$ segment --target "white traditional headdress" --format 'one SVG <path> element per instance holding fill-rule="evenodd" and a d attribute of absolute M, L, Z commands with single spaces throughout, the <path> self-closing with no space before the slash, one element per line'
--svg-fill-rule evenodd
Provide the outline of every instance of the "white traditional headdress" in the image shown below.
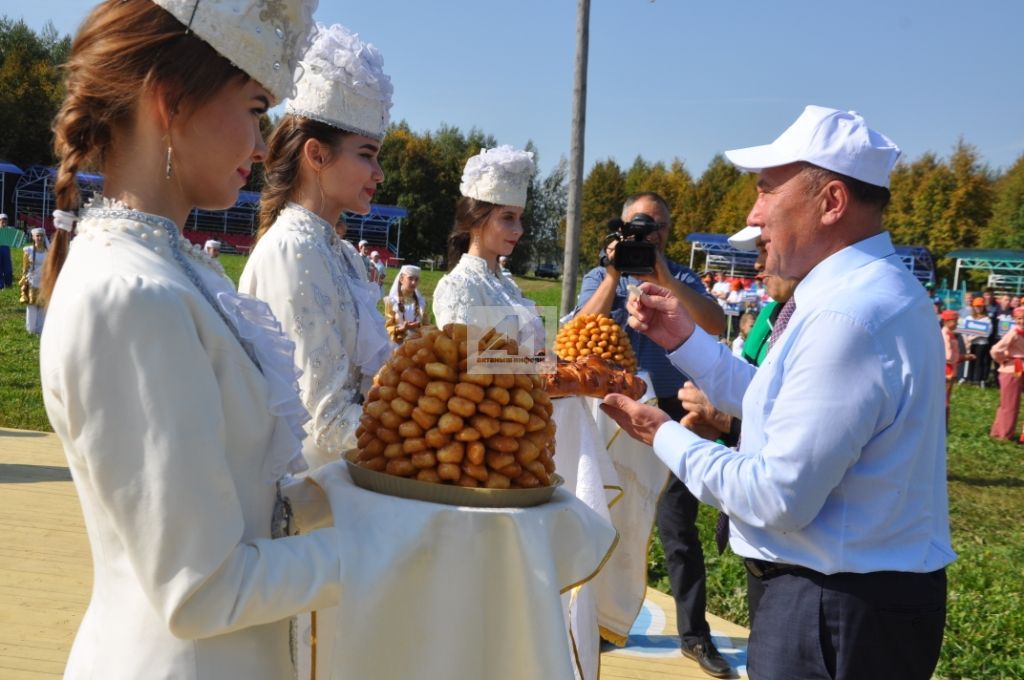
<path fill-rule="evenodd" d="M 462 177 L 460 188 L 462 195 L 498 205 L 525 207 L 528 187 L 535 169 L 532 152 L 520 151 L 509 145 L 504 145 L 491 149 L 482 149 L 480 153 L 467 161 Z"/>
<path fill-rule="evenodd" d="M 232 63 L 271 92 L 279 102 L 294 93 L 297 66 L 311 39 L 312 17 L 319 0 L 152 0 L 158 5 L 169 12 L 200 38 L 209 44 Z"/>
<path fill-rule="evenodd" d="M 221 242 L 218 240 L 211 239 L 206 241 L 205 240 L 204 249 L 208 249 L 213 247 L 219 250 L 221 247 Z"/>
<path fill-rule="evenodd" d="M 403 275 L 421 275 L 421 268 L 414 265 L 403 265 L 400 269 L 398 274 L 393 281 L 388 296 L 389 302 L 393 305 L 397 305 L 400 301 L 401 288 L 400 287 L 400 281 Z M 426 305 L 423 297 L 418 288 L 415 291 L 415 296 L 417 303 L 421 310 L 421 314 L 425 314 Z"/>
<path fill-rule="evenodd" d="M 383 59 L 379 51 L 371 44 L 362 42 L 359 36 L 340 24 L 335 24 L 329 27 L 318 25 L 313 43 L 302 59 L 300 67 L 303 72 L 294 98 L 288 102 L 286 109 L 288 113 L 319 121 L 340 129 L 380 140 L 384 137 L 390 119 L 389 114 L 393 89 L 390 79 L 383 71 Z"/>

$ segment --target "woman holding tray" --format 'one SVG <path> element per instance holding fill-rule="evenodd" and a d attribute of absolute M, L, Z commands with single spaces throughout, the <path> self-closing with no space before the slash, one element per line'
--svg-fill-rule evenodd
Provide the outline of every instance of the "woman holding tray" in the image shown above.
<path fill-rule="evenodd" d="M 534 348 L 538 352 L 543 346 L 542 326 L 535 304 L 524 297 L 513 281 L 502 274 L 498 257 L 510 255 L 524 232 L 521 221 L 529 184 L 535 169 L 531 153 L 505 145 L 485 150 L 467 161 L 460 186 L 461 197 L 456 206 L 455 225 L 448 239 L 448 272 L 438 283 L 434 292 L 432 309 L 438 326 L 454 322 L 485 328 L 493 327 L 508 319 L 510 313 L 516 315 L 520 338 L 525 327 L 536 328 Z"/>
<path fill-rule="evenodd" d="M 297 394 L 292 347 L 265 303 L 239 296 L 208 257 L 179 233 L 193 208 L 223 209 L 233 205 L 252 168 L 267 153 L 258 128 L 261 114 L 293 89 L 292 74 L 308 38 L 315 0 L 280 0 L 271 6 L 257 0 L 106 0 L 91 12 L 76 35 L 66 67 L 66 95 L 55 121 L 57 231 L 44 274 L 43 290 L 49 306 L 39 354 L 46 413 L 63 445 L 81 504 L 93 556 L 93 593 L 65 669 L 65 678 L 279 679 L 293 676 L 288 620 L 300 612 L 338 604 L 343 570 L 348 575 L 358 555 L 349 532 L 313 528 L 304 512 L 313 485 L 281 486 L 281 476 L 302 470 L 301 437 L 307 415 Z M 93 161 L 104 171 L 104 192 L 81 208 L 75 173 Z M 287 534 L 295 518 L 304 534 L 272 539 Z M 69 253 L 68 243 L 77 221 L 77 238 Z"/>

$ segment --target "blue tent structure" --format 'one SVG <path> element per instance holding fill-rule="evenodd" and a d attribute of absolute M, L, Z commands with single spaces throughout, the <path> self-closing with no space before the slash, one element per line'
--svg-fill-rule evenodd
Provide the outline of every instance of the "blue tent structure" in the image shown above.
<path fill-rule="evenodd" d="M 366 240 L 372 248 L 381 246 L 394 253 L 397 259 L 400 252 L 400 228 L 395 228 L 392 237 L 392 228 L 397 227 L 408 214 L 406 210 L 398 206 L 380 205 L 371 205 L 371 212 L 365 216 L 346 212 L 343 216 L 348 227 L 346 238 L 357 243 L 361 240 Z"/>
<path fill-rule="evenodd" d="M 953 288 L 958 290 L 960 270 L 987 270 L 989 273 L 987 285 L 1002 293 L 1011 293 L 1019 295 L 1024 291 L 1024 250 L 998 249 L 962 249 L 950 252 L 945 256 L 956 260 Z"/>
<path fill-rule="evenodd" d="M 755 276 L 754 264 L 757 253 L 737 250 L 728 244 L 728 235 L 711 233 L 691 233 L 685 239 L 692 244 L 690 262 L 690 268 L 694 270 L 694 261 L 697 253 L 702 252 L 706 254 L 705 266 L 702 271 L 717 271 L 733 276 L 751 278 Z M 895 246 L 896 254 L 907 269 L 923 284 L 934 283 L 935 275 L 934 260 L 929 250 L 922 246 Z"/>
<path fill-rule="evenodd" d="M 18 177 L 24 174 L 22 170 L 17 166 L 11 163 L 4 161 L 0 161 L 0 212 L 6 213 L 6 199 L 8 191 L 8 181 L 16 182 Z M 16 220 L 12 219 L 9 224 L 14 225 Z M 11 176 L 10 181 L 7 175 Z"/>
<path fill-rule="evenodd" d="M 193 209 L 185 223 L 185 236 L 194 242 L 201 242 L 209 238 L 219 238 L 222 242 L 224 251 L 247 251 L 257 230 L 260 194 L 255 192 L 242 191 L 233 207 L 217 211 Z M 21 174 L 14 192 L 14 212 L 16 216 L 38 225 L 50 225 L 50 216 L 55 206 L 53 188 L 56 178 L 56 168 L 36 165 Z M 349 227 L 346 238 L 354 242 L 364 238 L 376 249 L 387 249 L 397 260 L 399 253 L 401 220 L 407 216 L 407 211 L 401 207 L 373 204 L 369 214 L 364 216 L 346 214 L 345 219 Z M 103 178 L 100 174 L 78 173 L 76 177 L 80 189 L 85 197 L 102 191 Z"/>
<path fill-rule="evenodd" d="M 17 218 L 29 221 L 40 226 L 49 223 L 52 212 L 56 206 L 53 189 L 56 179 L 56 168 L 34 164 L 23 173 L 16 184 L 14 196 L 14 212 Z M 76 174 L 76 180 L 81 191 L 86 194 L 101 191 L 103 179 L 101 175 L 81 172 Z"/>
<path fill-rule="evenodd" d="M 698 232 L 687 235 L 686 240 L 692 244 L 689 263 L 690 269 L 697 271 L 694 267 L 696 254 L 702 252 L 706 254 L 705 266 L 701 271 L 713 271 L 746 278 L 752 278 L 756 275 L 754 264 L 757 258 L 757 253 L 737 250 L 728 243 L 728 235 L 724 234 Z"/>

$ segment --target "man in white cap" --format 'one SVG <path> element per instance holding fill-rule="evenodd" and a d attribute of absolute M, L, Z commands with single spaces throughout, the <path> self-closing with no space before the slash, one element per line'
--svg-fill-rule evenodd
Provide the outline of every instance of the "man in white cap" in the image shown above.
<path fill-rule="evenodd" d="M 367 273 L 368 280 L 374 283 L 378 282 L 378 273 L 375 265 L 371 261 L 371 252 L 368 241 L 364 240 L 360 240 L 358 243 L 358 252 L 362 260 Z"/>
<path fill-rule="evenodd" d="M 888 234 L 882 230 L 882 214 L 889 198 L 889 174 L 900 152 L 892 140 L 869 128 L 857 113 L 811 106 L 773 144 L 726 152 L 726 158 L 743 169 L 758 172 L 758 197 L 746 221 L 759 228 L 766 248 L 766 274 L 799 279 L 792 314 L 758 370 L 739 358 L 694 324 L 686 309 L 659 287 L 648 283 L 629 302 L 630 324 L 670 352 L 671 361 L 690 376 L 716 407 L 743 418 L 738 451 L 701 439 L 657 409 L 611 394 L 603 406 L 633 437 L 653 443 L 654 450 L 699 499 L 728 513 L 731 523 L 730 544 L 763 588 L 747 649 L 750 678 L 928 679 L 937 663 L 943 635 L 946 600 L 946 566 L 956 558 L 950 543 L 946 482 L 943 383 L 944 352 L 929 299 L 897 257 Z"/>
<path fill-rule="evenodd" d="M 220 241 L 213 239 L 205 241 L 204 248 L 205 252 L 212 258 L 218 258 L 221 250 L 221 245 Z"/>
<path fill-rule="evenodd" d="M 370 269 L 372 269 L 372 273 L 370 273 L 370 281 L 375 282 L 381 287 L 382 291 L 385 282 L 386 272 L 386 268 L 382 260 L 378 251 L 375 250 L 370 252 L 369 258 L 370 264 Z"/>

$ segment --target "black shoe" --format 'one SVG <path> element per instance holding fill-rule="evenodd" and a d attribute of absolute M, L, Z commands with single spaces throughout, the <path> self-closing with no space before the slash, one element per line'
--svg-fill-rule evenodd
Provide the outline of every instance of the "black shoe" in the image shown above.
<path fill-rule="evenodd" d="M 733 678 L 733 670 L 721 655 L 709 637 L 702 637 L 690 643 L 683 641 L 681 645 L 681 652 L 685 657 L 695 660 L 703 671 L 714 678 Z"/>

